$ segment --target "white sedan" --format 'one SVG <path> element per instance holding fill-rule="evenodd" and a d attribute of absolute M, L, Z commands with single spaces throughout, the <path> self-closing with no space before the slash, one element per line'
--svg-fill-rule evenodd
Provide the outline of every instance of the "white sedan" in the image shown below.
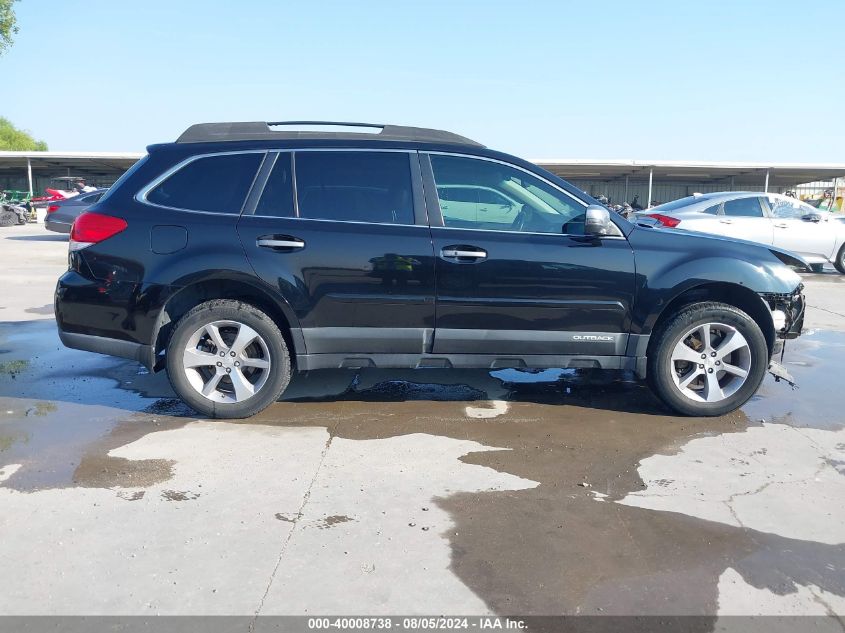
<path fill-rule="evenodd" d="M 779 194 L 752 192 L 726 192 L 694 195 L 654 207 L 638 214 L 652 219 L 667 227 L 716 234 L 771 245 L 797 253 L 816 269 L 830 261 L 840 273 L 845 274 L 845 223 L 840 215 L 817 209 L 796 199 Z"/>

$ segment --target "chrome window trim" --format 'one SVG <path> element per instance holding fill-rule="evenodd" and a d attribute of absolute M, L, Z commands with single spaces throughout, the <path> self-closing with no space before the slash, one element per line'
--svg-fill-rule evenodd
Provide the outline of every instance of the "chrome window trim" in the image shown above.
<path fill-rule="evenodd" d="M 499 164 L 521 171 L 538 179 L 576 201 L 586 209 L 589 205 L 564 189 L 533 172 L 520 166 L 499 159 L 471 154 L 455 152 L 431 151 L 425 151 L 429 155 L 439 155 L 482 160 Z M 490 233 L 506 233 L 524 235 L 556 235 L 572 237 L 582 237 L 589 236 L 589 234 L 570 234 L 547 232 L 543 233 L 539 232 L 518 231 L 490 229 L 480 229 L 457 227 L 447 227 L 444 222 L 444 226 L 430 227 L 441 229 L 479 231 Z M 611 221 L 622 235 L 618 236 L 592 236 L 600 239 L 627 240 L 622 230 L 614 221 L 611 214 Z M 435 179 L 435 189 L 438 187 Z"/>
<path fill-rule="evenodd" d="M 498 159 L 472 154 L 454 152 L 432 151 L 426 151 L 430 155 L 440 155 L 474 159 L 478 160 L 482 160 L 499 164 L 521 171 L 540 180 L 569 197 L 584 207 L 590 206 L 571 193 L 533 172 L 520 166 Z"/>
<path fill-rule="evenodd" d="M 158 208 L 176 211 L 209 215 L 240 216 L 242 209 L 236 213 L 197 210 L 170 206 L 153 203 L 146 198 L 150 192 L 174 174 L 192 162 L 205 158 L 220 156 L 242 154 L 266 154 L 275 153 L 316 152 L 330 151 L 335 152 L 390 152 L 412 154 L 418 153 L 416 149 L 386 148 L 367 148 L 322 147 L 318 148 L 272 148 L 210 152 L 189 156 L 171 167 L 157 177 L 140 190 L 134 197 L 137 202 Z M 299 219 L 298 199 L 296 195 L 295 156 L 291 157 L 294 188 L 295 219 Z M 277 216 L 264 216 L 251 214 L 255 217 L 279 217 Z M 260 169 L 260 164 L 253 181 L 253 185 Z M 364 222 L 355 222 L 363 224 L 372 224 Z M 148 155 L 140 159 L 148 158 Z"/>
<path fill-rule="evenodd" d="M 193 155 L 181 161 L 164 172 L 139 191 L 134 198 L 137 202 L 158 208 L 183 212 L 220 216 L 240 216 L 242 209 L 235 213 L 198 210 L 162 205 L 150 202 L 147 198 L 148 194 L 170 177 L 187 165 L 204 158 L 220 156 L 246 154 L 262 154 L 266 155 L 274 150 L 268 149 L 258 150 L 241 150 L 221 152 L 213 152 Z M 262 164 L 259 164 L 249 189 L 251 190 Z M 245 198 L 242 207 L 247 202 Z"/>

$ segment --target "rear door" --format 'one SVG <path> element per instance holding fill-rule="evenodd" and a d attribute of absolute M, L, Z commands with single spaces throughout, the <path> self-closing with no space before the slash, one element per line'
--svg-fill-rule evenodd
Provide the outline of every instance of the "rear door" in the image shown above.
<path fill-rule="evenodd" d="M 478 157 L 433 153 L 422 158 L 427 197 L 435 253 L 437 257 L 437 317 L 433 352 L 445 354 L 553 354 L 620 355 L 624 352 L 628 336 L 630 311 L 634 290 L 634 256 L 623 234 L 599 239 L 583 235 L 585 203 L 517 166 Z M 468 220 L 466 213 L 451 214 L 447 201 L 438 200 L 437 193 L 460 187 L 490 189 L 519 202 L 519 208 L 491 217 L 478 214 L 475 221 Z"/>
<path fill-rule="evenodd" d="M 236 228 L 248 257 L 259 276 L 286 297 L 299 319 L 308 353 L 423 353 L 434 328 L 434 258 L 419 180 L 419 164 L 415 151 L 300 150 L 273 154 L 259 175 L 259 182 Z"/>
<path fill-rule="evenodd" d="M 720 226 L 719 234 L 735 238 L 769 245 L 773 244 L 773 228 L 771 219 L 765 214 L 764 199 L 760 196 L 753 196 L 727 200 L 722 205 L 722 213 L 717 219 Z"/>
<path fill-rule="evenodd" d="M 774 229 L 774 245 L 806 256 L 830 258 L 834 255 L 837 233 L 830 229 L 828 215 L 801 202 L 790 198 L 777 196 L 769 196 L 768 201 L 771 206 L 771 213 Z M 818 217 L 818 221 L 813 220 Z"/>

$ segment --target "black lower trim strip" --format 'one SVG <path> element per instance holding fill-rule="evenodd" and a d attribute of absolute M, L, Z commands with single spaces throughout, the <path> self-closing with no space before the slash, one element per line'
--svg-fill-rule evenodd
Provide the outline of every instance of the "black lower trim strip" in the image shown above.
<path fill-rule="evenodd" d="M 62 342 L 66 347 L 134 360 L 139 362 L 149 369 L 152 369 L 152 355 L 150 346 L 123 340 L 77 333 L 66 332 L 59 329 L 59 336 Z"/>

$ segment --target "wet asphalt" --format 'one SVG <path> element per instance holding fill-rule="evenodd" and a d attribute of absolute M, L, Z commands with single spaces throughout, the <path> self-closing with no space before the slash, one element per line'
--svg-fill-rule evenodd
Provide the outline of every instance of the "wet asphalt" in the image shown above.
<path fill-rule="evenodd" d="M 715 419 L 675 417 L 628 374 L 580 371 L 325 371 L 296 375 L 284 399 L 249 421 L 203 421 L 174 397 L 164 374 L 151 375 L 136 363 L 62 348 L 49 313 L 52 269 L 59 269 L 65 246 L 35 227 L 22 227 L 10 237 L 25 237 L 34 274 L 18 287 L 0 275 L 12 298 L 0 313 L 0 510 L 0 614 L 406 614 L 636 615 L 845 614 L 845 399 L 840 368 L 845 348 L 845 286 L 835 274 L 807 276 L 808 295 L 821 297 L 804 336 L 788 344 L 785 361 L 800 388 L 767 379 L 758 394 L 738 412 Z M 29 264 L 16 259 L 13 266 L 26 274 Z"/>

